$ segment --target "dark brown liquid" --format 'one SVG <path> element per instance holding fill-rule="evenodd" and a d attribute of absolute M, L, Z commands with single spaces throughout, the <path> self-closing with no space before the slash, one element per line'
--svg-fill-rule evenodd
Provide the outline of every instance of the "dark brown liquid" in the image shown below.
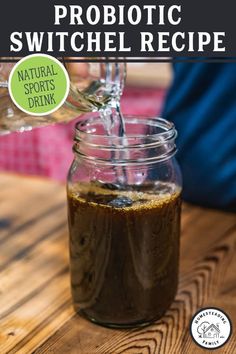
<path fill-rule="evenodd" d="M 165 192 L 160 194 L 151 194 L 147 192 L 125 192 L 121 197 L 121 203 L 115 199 L 123 193 L 85 185 L 81 185 L 77 189 L 71 190 L 68 194 L 69 226 L 70 232 L 71 276 L 72 295 L 76 311 L 80 311 L 89 318 L 102 324 L 113 326 L 129 326 L 147 323 L 162 316 L 173 300 L 177 289 L 179 251 L 180 199 L 180 193 L 176 187 L 174 193 Z M 122 197 L 127 205 L 122 207 Z"/>

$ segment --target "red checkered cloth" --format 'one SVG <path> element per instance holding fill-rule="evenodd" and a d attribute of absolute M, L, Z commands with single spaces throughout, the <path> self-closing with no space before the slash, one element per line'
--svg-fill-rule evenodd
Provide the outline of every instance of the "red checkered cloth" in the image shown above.
<path fill-rule="evenodd" d="M 56 179 L 61 181 L 65 181 L 68 170 L 73 158 L 72 149 L 75 120 L 67 124 L 59 124 L 52 126 L 38 128 L 28 132 L 20 133 L 13 133 L 0 137 L 0 170 L 16 172 L 25 174 L 45 176 Z M 127 88 L 122 99 L 122 109 L 125 114 L 140 115 L 154 116 L 158 115 L 161 109 L 165 94 L 165 90 L 161 89 Z"/>

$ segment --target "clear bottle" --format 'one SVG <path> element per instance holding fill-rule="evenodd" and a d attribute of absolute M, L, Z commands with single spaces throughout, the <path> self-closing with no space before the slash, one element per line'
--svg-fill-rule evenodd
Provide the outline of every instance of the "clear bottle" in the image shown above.
<path fill-rule="evenodd" d="M 76 126 L 74 150 L 75 156 L 68 175 L 68 209 L 70 244 L 71 289 L 75 310 L 94 322 L 110 327 L 129 327 L 145 325 L 161 317 L 175 298 L 178 280 L 181 192 L 181 174 L 174 156 L 176 151 L 175 141 L 176 131 L 173 124 L 160 118 L 147 118 L 125 117 L 126 137 L 118 137 L 119 124 L 114 123 L 112 136 L 107 136 L 101 121 L 95 114 Z"/>
<path fill-rule="evenodd" d="M 35 127 L 61 122 L 66 122 L 77 117 L 84 112 L 93 112 L 103 109 L 108 106 L 112 108 L 119 102 L 124 86 L 126 74 L 126 67 L 124 63 L 98 63 L 94 62 L 88 63 L 66 63 L 64 60 L 64 64 L 69 74 L 71 85 L 68 97 L 64 105 L 57 111 L 47 116 L 31 116 L 21 111 L 15 106 L 10 97 L 8 91 L 8 85 L 7 81 L 11 70 L 15 63 L 0 63 L 0 135 L 8 133 L 12 131 L 21 131 L 30 130 Z"/>

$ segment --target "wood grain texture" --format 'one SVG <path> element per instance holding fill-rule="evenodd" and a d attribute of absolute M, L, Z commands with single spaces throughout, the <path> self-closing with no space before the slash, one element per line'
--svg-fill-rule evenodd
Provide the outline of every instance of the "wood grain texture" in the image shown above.
<path fill-rule="evenodd" d="M 94 325 L 75 314 L 72 308 L 69 285 L 68 260 L 68 238 L 65 197 L 65 186 L 42 179 L 21 177 L 8 174 L 0 174 L 0 350 L 0 354 L 11 353 L 25 354 L 29 353 L 84 354 L 180 354 L 205 353 L 206 351 L 194 345 L 189 332 L 189 323 L 192 316 L 200 307 L 213 306 L 221 308 L 228 313 L 235 328 L 236 324 L 236 215 L 187 205 L 183 205 L 182 224 L 180 277 L 178 293 L 174 302 L 163 318 L 150 326 L 141 329 L 123 330 L 113 330 Z M 228 343 L 215 353 L 236 353 L 236 339 L 234 332 Z"/>

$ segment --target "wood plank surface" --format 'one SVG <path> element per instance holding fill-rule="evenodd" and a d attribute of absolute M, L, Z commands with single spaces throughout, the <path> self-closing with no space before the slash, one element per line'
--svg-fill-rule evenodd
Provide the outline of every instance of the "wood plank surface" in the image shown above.
<path fill-rule="evenodd" d="M 229 314 L 234 327 L 236 327 L 236 214 L 210 210 L 184 204 L 182 215 L 181 254 L 179 291 L 174 302 L 163 318 L 150 326 L 141 329 L 121 330 L 113 330 L 92 324 L 74 313 L 71 303 L 68 267 L 68 237 L 65 192 L 65 185 L 38 178 L 30 178 L 0 173 L 0 354 L 11 353 L 25 354 L 29 353 L 84 354 L 181 354 L 202 353 L 207 352 L 194 344 L 189 333 L 189 325 L 192 315 L 201 307 L 213 306 L 221 308 Z M 215 351 L 219 353 L 236 354 L 236 338 L 233 330 L 232 337 L 226 345 Z"/>

